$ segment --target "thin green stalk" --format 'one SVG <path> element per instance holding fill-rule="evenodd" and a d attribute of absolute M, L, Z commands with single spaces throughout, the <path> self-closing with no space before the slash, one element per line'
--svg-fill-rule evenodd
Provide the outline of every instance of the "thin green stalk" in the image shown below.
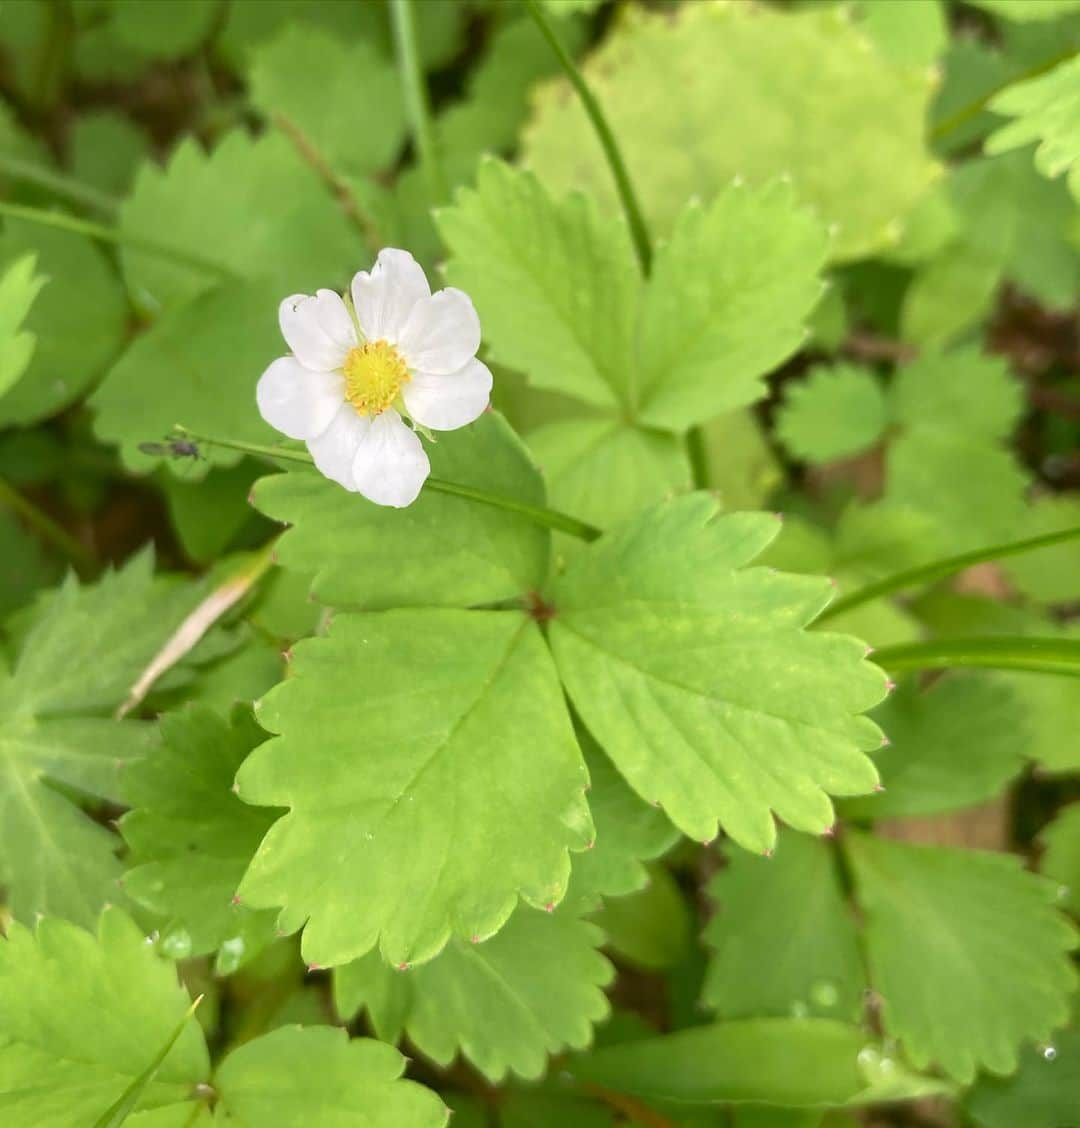
<path fill-rule="evenodd" d="M 651 272 L 652 244 L 644 217 L 618 145 L 600 106 L 573 59 L 569 55 L 556 35 L 549 19 L 537 0 L 524 0 L 534 21 L 549 44 L 578 95 L 598 137 L 613 176 L 643 272 L 647 276 Z"/>
<path fill-rule="evenodd" d="M 870 601 L 898 591 L 938 580 L 954 574 L 974 565 L 1025 553 L 1080 537 L 1080 525 L 1066 530 L 987 547 L 961 554 L 897 573 L 879 580 L 835 601 L 817 619 L 821 622 Z"/>
<path fill-rule="evenodd" d="M 232 272 L 218 264 L 158 242 L 72 216 L 65 213 L 0 202 L 0 217 L 4 215 L 109 243 L 127 246 L 134 250 L 168 260 L 180 265 L 224 278 L 232 277 Z"/>
<path fill-rule="evenodd" d="M 424 489 L 470 500 L 521 516 L 538 525 L 564 532 L 586 541 L 593 541 L 602 535 L 602 530 L 559 511 L 529 504 L 510 497 L 478 488 L 429 476 L 424 485 Z M 256 456 L 308 464 L 314 464 L 309 452 L 199 435 L 179 425 L 173 428 L 177 435 L 185 440 L 239 451 Z"/>
<path fill-rule="evenodd" d="M 5 505 L 17 514 L 46 540 L 62 552 L 80 573 L 91 573 L 97 569 L 97 562 L 91 552 L 49 516 L 34 505 L 4 479 L 0 477 L 0 505 Z"/>
<path fill-rule="evenodd" d="M 431 204 L 441 203 L 448 198 L 448 188 L 441 162 L 433 126 L 427 89 L 418 51 L 412 0 L 391 0 L 391 8 L 396 56 L 402 79 L 405 104 Z"/>
<path fill-rule="evenodd" d="M 1075 56 L 1077 52 L 1070 48 L 996 85 L 988 91 L 938 123 L 930 132 L 930 140 L 936 141 L 956 130 L 978 114 L 999 94 L 1009 87 L 1039 76 L 1054 68 L 1059 64 Z"/>
<path fill-rule="evenodd" d="M 960 667 L 970 667 L 1050 673 L 1080 677 L 1080 640 L 1064 638 L 1047 638 L 1024 636 L 977 637 L 946 639 L 887 647 L 873 652 L 871 657 L 874 662 L 892 672 Z"/>
<path fill-rule="evenodd" d="M 0 153 L 0 172 L 18 181 L 35 185 L 78 204 L 84 205 L 111 216 L 119 209 L 117 200 L 96 188 L 56 170 L 4 153 Z"/>

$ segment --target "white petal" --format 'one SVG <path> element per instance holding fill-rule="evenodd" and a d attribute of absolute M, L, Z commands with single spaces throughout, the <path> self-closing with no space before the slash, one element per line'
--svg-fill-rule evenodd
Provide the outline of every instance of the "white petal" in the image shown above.
<path fill-rule="evenodd" d="M 416 371 L 402 391 L 405 405 L 412 419 L 423 426 L 436 430 L 447 431 L 456 429 L 471 423 L 481 415 L 488 405 L 493 381 L 491 373 L 483 363 L 474 358 L 458 371 L 449 375 L 437 375 Z"/>
<path fill-rule="evenodd" d="M 330 371 L 341 367 L 349 349 L 357 343 L 352 321 L 341 297 L 333 291 L 322 289 L 314 296 L 297 294 L 286 298 L 279 307 L 279 322 L 282 334 L 296 358 L 308 369 L 323 371 Z"/>
<path fill-rule="evenodd" d="M 276 360 L 265 370 L 258 383 L 256 391 L 257 404 L 262 417 L 277 430 L 294 439 L 310 439 L 325 430 L 344 399 L 344 381 L 340 373 L 312 371 L 304 367 L 294 357 L 284 357 Z"/>
<path fill-rule="evenodd" d="M 409 505 L 415 500 L 430 472 L 430 464 L 419 438 L 401 419 L 395 411 L 387 410 L 374 419 L 357 452 L 352 468 L 356 487 L 366 497 L 377 504 L 401 508 Z"/>
<path fill-rule="evenodd" d="M 414 304 L 397 341 L 410 368 L 437 375 L 458 372 L 477 352 L 482 338 L 479 319 L 472 302 L 464 292 L 450 287 Z"/>
<path fill-rule="evenodd" d="M 359 415 L 349 403 L 343 403 L 325 431 L 315 438 L 309 440 L 307 445 L 317 468 L 326 476 L 354 493 L 359 488 L 353 476 L 352 467 L 358 450 L 371 428 L 372 422 L 368 417 Z"/>
<path fill-rule="evenodd" d="M 358 272 L 353 278 L 351 292 L 358 322 L 365 337 L 370 340 L 385 339 L 395 344 L 410 311 L 418 301 L 430 297 L 430 289 L 423 269 L 408 252 L 392 248 L 381 251 L 371 272 Z"/>

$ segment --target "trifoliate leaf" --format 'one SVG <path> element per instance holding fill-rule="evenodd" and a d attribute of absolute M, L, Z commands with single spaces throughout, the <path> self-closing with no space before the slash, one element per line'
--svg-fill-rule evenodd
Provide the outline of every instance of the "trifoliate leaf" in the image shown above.
<path fill-rule="evenodd" d="M 36 343 L 35 335 L 21 327 L 45 279 L 35 273 L 36 256 L 31 252 L 14 259 L 0 270 L 0 396 L 6 393 L 21 376 L 30 362 Z"/>
<path fill-rule="evenodd" d="M 745 4 L 688 4 L 672 12 L 627 11 L 601 48 L 585 62 L 584 74 L 621 146 L 633 182 L 658 236 L 668 233 L 689 197 L 698 193 L 707 200 L 739 174 L 757 185 L 789 171 L 800 199 L 815 206 L 824 221 L 839 224 L 832 250 L 837 259 L 859 258 L 890 242 L 890 226 L 908 212 L 938 172 L 925 147 L 924 120 L 933 84 L 924 69 L 904 68 L 885 62 L 845 15 L 826 11 L 787 13 Z M 561 82 L 544 89 L 537 99 L 537 115 L 524 137 L 525 160 L 554 191 L 586 186 L 595 192 L 612 215 L 619 206 L 607 165 L 591 125 L 577 100 Z M 730 112 L 736 90 L 740 110 Z"/>
<path fill-rule="evenodd" d="M 351 1016 L 362 1006 L 368 1009 L 375 1032 L 385 1041 L 396 1042 L 403 1032 L 422 1053 L 445 1068 L 459 1052 L 493 1083 L 499 1083 L 509 1071 L 528 1079 L 538 1078 L 546 1068 L 548 1055 L 566 1048 L 582 1049 L 591 1043 L 593 1024 L 606 1017 L 609 1009 L 603 989 L 613 977 L 613 968 L 597 949 L 602 939 L 600 930 L 563 908 L 553 913 L 521 907 L 498 934 L 482 944 L 456 939 L 433 961 L 403 973 L 388 967 L 375 952 L 334 971 L 335 1002 L 340 1015 Z"/>
<path fill-rule="evenodd" d="M 1002 565 L 1010 581 L 1028 597 L 1042 603 L 1067 603 L 1075 599 L 1080 591 L 1080 538 L 1054 546 L 1029 552 L 1003 560 Z M 1016 531 L 1017 538 L 1036 537 L 1080 526 L 1080 500 L 1074 496 L 1042 496 L 1026 509 Z"/>
<path fill-rule="evenodd" d="M 1040 835 L 1045 848 L 1040 868 L 1045 875 L 1059 883 L 1058 894 L 1059 904 L 1080 917 L 1080 803 L 1074 803 L 1063 810 L 1059 815 Z"/>
<path fill-rule="evenodd" d="M 931 427 L 989 441 L 1007 439 L 1017 424 L 1024 408 L 1022 387 L 1003 358 L 986 356 L 976 348 L 963 348 L 944 353 L 927 353 L 898 370 L 890 390 L 892 415 L 900 424 L 912 427 Z"/>
<path fill-rule="evenodd" d="M 837 860 L 830 844 L 788 830 L 781 835 L 775 858 L 759 858 L 742 851 L 731 851 L 725 868 L 716 875 L 708 889 L 718 908 L 703 935 L 712 952 L 703 990 L 702 1002 L 724 1020 L 759 1016 L 824 1017 L 857 1022 L 862 1013 L 865 976 L 854 919 L 841 885 Z"/>
<path fill-rule="evenodd" d="M 273 122 L 299 131 L 331 169 L 340 174 L 365 175 L 390 166 L 405 140 L 405 123 L 401 81 L 392 63 L 367 42 L 346 43 L 320 27 L 298 22 L 290 24 L 255 52 L 248 77 L 253 105 Z M 358 125 L 364 107 L 378 107 L 377 112 L 363 114 L 363 127 Z M 317 73 L 318 83 L 310 81 Z"/>
<path fill-rule="evenodd" d="M 859 902 L 866 917 L 866 941 L 872 984 L 882 997 L 886 1032 L 902 1041 L 908 1057 L 920 1069 L 935 1061 L 951 1076 L 967 1084 L 983 1066 L 999 1074 L 1015 1070 L 1019 1045 L 1024 1039 L 1045 1040 L 1068 1017 L 1068 999 L 1076 978 L 1066 954 L 1075 942 L 1073 930 L 1054 908 L 1054 885 L 1024 871 L 1014 856 L 912 845 L 849 833 L 844 841 L 854 871 Z"/>
<path fill-rule="evenodd" d="M 475 189 L 460 189 L 455 206 L 439 212 L 437 225 L 452 255 L 446 270 L 448 282 L 465 290 L 477 304 L 493 359 L 524 372 L 537 385 L 604 407 L 628 406 L 632 402 L 633 348 L 640 277 L 623 220 L 600 218 L 590 198 L 576 194 L 556 204 L 536 176 L 489 159 L 479 165 Z"/>
<path fill-rule="evenodd" d="M 732 185 L 705 208 L 691 204 L 676 218 L 672 235 L 658 252 L 641 312 L 639 371 L 631 402 L 639 405 L 641 422 L 680 431 L 762 397 L 761 377 L 797 350 L 805 336 L 804 321 L 823 291 L 818 275 L 828 250 L 824 228 L 808 210 L 797 207 L 791 184 L 775 181 L 756 191 Z"/>
<path fill-rule="evenodd" d="M 120 829 L 133 855 L 128 862 L 134 866 L 123 878 L 127 894 L 164 921 L 161 944 L 174 959 L 220 951 L 219 970 L 230 971 L 274 936 L 273 914 L 257 913 L 232 900 L 248 863 L 275 817 L 271 812 L 243 804 L 232 791 L 234 774 L 248 752 L 266 736 L 243 714 L 228 725 L 206 708 L 191 708 L 164 716 L 161 723 L 162 745 L 154 754 L 129 768 L 125 776 L 127 801 L 134 809 L 121 818 Z"/>
<path fill-rule="evenodd" d="M 0 1099 L 8 1122 L 46 1128 L 93 1124 L 150 1062 L 156 1049 L 166 1043 L 189 1005 L 188 996 L 177 983 L 174 965 L 160 958 L 132 922 L 116 908 L 104 911 L 94 936 L 63 920 L 45 918 L 34 933 L 16 922 L 9 926 L 6 941 L 0 941 Z M 140 1099 L 140 1107 L 147 1109 L 185 1102 L 194 1086 L 210 1074 L 207 1051 L 198 1023 L 188 1023 Z"/>
<path fill-rule="evenodd" d="M 864 646 L 855 639 L 802 630 L 827 603 L 831 589 L 826 579 L 776 574 L 744 567 L 774 538 L 780 527 L 774 515 L 743 513 L 717 516 L 714 500 L 698 492 L 651 509 L 580 554 L 553 587 L 554 614 L 549 635 L 563 681 L 585 724 L 635 790 L 649 801 L 659 801 L 676 826 L 699 841 L 713 838 L 719 825 L 742 846 L 763 852 L 776 840 L 772 812 L 799 829 L 820 832 L 834 822 L 827 794 L 856 794 L 872 789 L 877 777 L 864 751 L 879 746 L 881 735 L 871 721 L 855 715 L 882 699 L 885 675 L 864 660 Z"/>
<path fill-rule="evenodd" d="M 1010 1078 L 982 1076 L 964 1100 L 964 1109 L 980 1128 L 1068 1128 L 1080 1122 L 1077 1111 L 1080 1107 L 1080 1030 L 1073 1029 L 1056 1034 L 1051 1045 L 1024 1048 L 1021 1054 L 1019 1070 Z"/>
<path fill-rule="evenodd" d="M 228 134 L 207 157 L 192 139 L 180 143 L 163 170 L 153 163 L 144 164 L 120 213 L 120 233 L 134 241 L 144 238 L 214 265 L 218 273 L 124 246 L 120 254 L 128 286 L 138 303 L 156 308 L 177 306 L 221 281 L 222 272 L 242 278 L 267 280 L 279 299 L 288 293 L 313 292 L 320 286 L 342 286 L 366 255 L 359 235 L 319 179 L 284 135 L 274 133 L 255 140 L 239 130 Z M 272 321 L 276 302 L 268 311 Z M 237 329 L 234 340 L 244 339 Z"/>
<path fill-rule="evenodd" d="M 854 455 L 871 447 L 881 438 L 887 423 L 887 407 L 881 386 L 873 372 L 860 366 L 843 364 L 831 367 L 820 366 L 812 369 L 804 382 L 788 384 L 785 389 L 785 400 L 777 418 L 777 434 L 795 457 L 814 463 L 828 462 Z"/>
<path fill-rule="evenodd" d="M 312 594 L 330 605 L 378 609 L 405 605 L 462 606 L 500 602 L 539 588 L 547 574 L 550 535 L 542 527 L 497 508 L 425 489 L 414 504 L 401 510 L 375 506 L 306 469 L 260 479 L 253 494 L 254 504 L 268 517 L 291 524 L 276 546 L 276 559 L 286 569 L 313 574 Z M 433 474 L 446 480 L 506 495 L 536 505 L 545 505 L 544 483 L 524 446 L 500 415 L 490 411 L 469 427 L 443 434 L 428 448 Z"/>
<path fill-rule="evenodd" d="M 593 834 L 583 790 L 588 780 L 554 668 L 535 622 L 519 612 L 399 611 L 336 617 L 328 635 L 296 644 L 290 677 L 265 698 L 258 709 L 260 724 L 281 736 L 253 751 L 237 775 L 241 797 L 247 802 L 291 808 L 268 833 L 242 884 L 239 895 L 255 908 L 282 905 L 281 928 L 290 932 L 308 921 L 303 940 L 304 959 L 325 966 L 348 962 L 378 944 L 390 964 L 421 962 L 437 954 L 451 936 L 489 938 L 503 925 L 519 898 L 543 906 L 561 901 L 569 873 L 568 849 L 582 850 Z"/>
<path fill-rule="evenodd" d="M 264 444 L 281 437 L 264 421 L 255 406 L 255 386 L 264 368 L 285 349 L 276 323 L 280 288 L 258 283 L 226 283 L 165 314 L 135 339 L 112 368 L 90 401 L 96 413 L 95 432 L 103 441 L 119 445 L 122 461 L 132 471 L 143 473 L 160 464 L 184 482 L 203 478 L 210 466 L 236 466 L 244 456 L 236 451 L 210 445 L 199 449 L 199 459 L 169 459 L 140 450 L 140 443 L 159 443 L 178 423 L 195 432 Z"/>
<path fill-rule="evenodd" d="M 316 1124 L 321 1128 L 352 1128 L 360 1124 L 374 1128 L 443 1128 L 449 1116 L 437 1094 L 401 1077 L 407 1061 L 395 1049 L 369 1038 L 349 1039 L 346 1031 L 326 1026 L 285 1026 L 234 1049 L 217 1070 L 212 1083 L 224 1110 L 223 1123 L 241 1128 L 303 1128 Z"/>
<path fill-rule="evenodd" d="M 1013 84 L 994 97 L 989 104 L 990 110 L 1016 119 L 990 136 L 984 146 L 991 155 L 1039 141 L 1035 153 L 1035 166 L 1044 175 L 1053 178 L 1065 172 L 1071 193 L 1080 200 L 1080 63 L 1080 59 L 1073 58 L 1062 63 L 1047 74 Z"/>
<path fill-rule="evenodd" d="M 984 675 L 952 674 L 921 690 L 915 682 L 906 682 L 872 714 L 891 742 L 873 754 L 885 788 L 882 793 L 845 801 L 841 811 L 846 818 L 884 818 L 931 815 L 970 807 L 996 796 L 1021 769 L 1026 750 L 1027 710 L 1021 700 L 998 681 Z"/>
<path fill-rule="evenodd" d="M 127 312 L 121 285 L 103 254 L 91 242 L 72 234 L 6 217 L 0 237 L 0 264 L 31 254 L 36 256 L 35 273 L 45 280 L 27 313 L 22 328 L 37 341 L 20 379 L 0 398 L 0 426 L 26 425 L 53 415 L 81 396 L 98 376 L 119 348 L 124 335 Z"/>
<path fill-rule="evenodd" d="M 528 434 L 528 443 L 542 471 L 552 506 L 602 528 L 608 528 L 673 493 L 683 492 L 690 487 L 691 473 L 683 441 L 665 432 L 633 426 L 611 416 L 558 421 L 547 424 Z M 570 547 L 563 541 L 564 551 Z"/>

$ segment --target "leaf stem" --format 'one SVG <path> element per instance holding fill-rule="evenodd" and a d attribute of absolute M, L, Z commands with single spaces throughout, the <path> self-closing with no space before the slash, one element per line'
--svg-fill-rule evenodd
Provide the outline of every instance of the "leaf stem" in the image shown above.
<path fill-rule="evenodd" d="M 1080 677 L 1080 640 L 1064 638 L 1046 638 L 1027 636 L 976 637 L 948 639 L 893 646 L 874 651 L 870 657 L 875 663 L 891 671 L 901 672 L 910 670 L 967 667 L 1026 671 Z"/>
<path fill-rule="evenodd" d="M 618 144 L 600 106 L 576 64 L 556 35 L 550 21 L 537 0 L 524 0 L 532 18 L 552 49 L 579 97 L 601 144 L 616 185 L 622 207 L 625 213 L 643 273 L 649 276 L 652 260 L 652 244 L 646 223 Z"/>
<path fill-rule="evenodd" d="M 417 44 L 412 0 L 390 0 L 396 55 L 402 79 L 405 104 L 431 204 L 441 203 L 448 197 L 448 188 L 438 151 L 438 147 L 433 127 L 429 100 Z"/>
<path fill-rule="evenodd" d="M 107 243 L 127 246 L 134 250 L 168 260 L 180 265 L 224 278 L 234 277 L 232 272 L 221 265 L 161 243 L 63 213 L 8 203 L 0 201 L 0 216 L 6 216 L 69 232 Z"/>
<path fill-rule="evenodd" d="M 602 535 L 602 530 L 559 511 L 527 503 L 514 498 L 464 484 L 429 476 L 424 485 L 424 490 L 458 497 L 494 507 L 521 516 L 535 524 L 567 533 L 585 541 L 594 541 Z M 303 451 L 199 435 L 177 424 L 173 429 L 177 435 L 188 441 L 226 448 L 257 456 L 308 464 L 313 464 L 313 459 L 307 451 Z"/>
<path fill-rule="evenodd" d="M 835 601 L 816 620 L 821 622 L 870 601 L 901 590 L 943 578 L 961 571 L 973 565 L 1017 555 L 1080 537 L 1080 525 L 1069 529 L 971 551 L 900 572 L 879 580 Z"/>
<path fill-rule="evenodd" d="M 119 205 L 117 200 L 94 187 L 54 169 L 4 153 L 0 153 L 0 172 L 18 181 L 36 185 L 76 203 L 85 205 L 110 216 L 116 213 Z"/>
<path fill-rule="evenodd" d="M 44 512 L 34 505 L 4 479 L 0 477 L 0 504 L 5 505 L 18 515 L 47 541 L 62 552 L 80 573 L 93 573 L 97 567 L 97 561 L 87 548 Z"/>

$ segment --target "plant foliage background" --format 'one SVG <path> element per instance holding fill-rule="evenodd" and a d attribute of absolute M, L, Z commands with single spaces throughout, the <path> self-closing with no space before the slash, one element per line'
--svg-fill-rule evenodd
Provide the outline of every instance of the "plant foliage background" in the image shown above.
<path fill-rule="evenodd" d="M 851 1128 L 854 1124 L 1058 1128 L 1080 1126 L 1080 1041 L 1072 960 L 1080 902 L 1080 539 L 1080 385 L 1075 301 L 1080 277 L 1080 8 L 1076 0 L 731 0 L 537 0 L 538 19 L 517 0 L 0 0 L 0 904 L 0 1110 L 13 1128 L 347 1125 L 474 1128 Z M 495 409 L 429 448 L 436 477 L 604 529 L 591 544 L 494 505 L 428 490 L 407 510 L 380 509 L 301 465 L 250 449 L 280 441 L 254 407 L 255 380 L 282 349 L 274 312 L 284 294 L 344 287 L 385 246 L 402 247 L 477 304 Z M 603 146 L 540 25 L 577 66 L 613 133 L 644 215 L 628 224 Z M 970 561 L 893 583 L 890 576 L 967 553 Z M 1000 545 L 1057 533 L 1050 546 L 1008 555 Z M 229 442 L 177 446 L 176 425 Z"/>

